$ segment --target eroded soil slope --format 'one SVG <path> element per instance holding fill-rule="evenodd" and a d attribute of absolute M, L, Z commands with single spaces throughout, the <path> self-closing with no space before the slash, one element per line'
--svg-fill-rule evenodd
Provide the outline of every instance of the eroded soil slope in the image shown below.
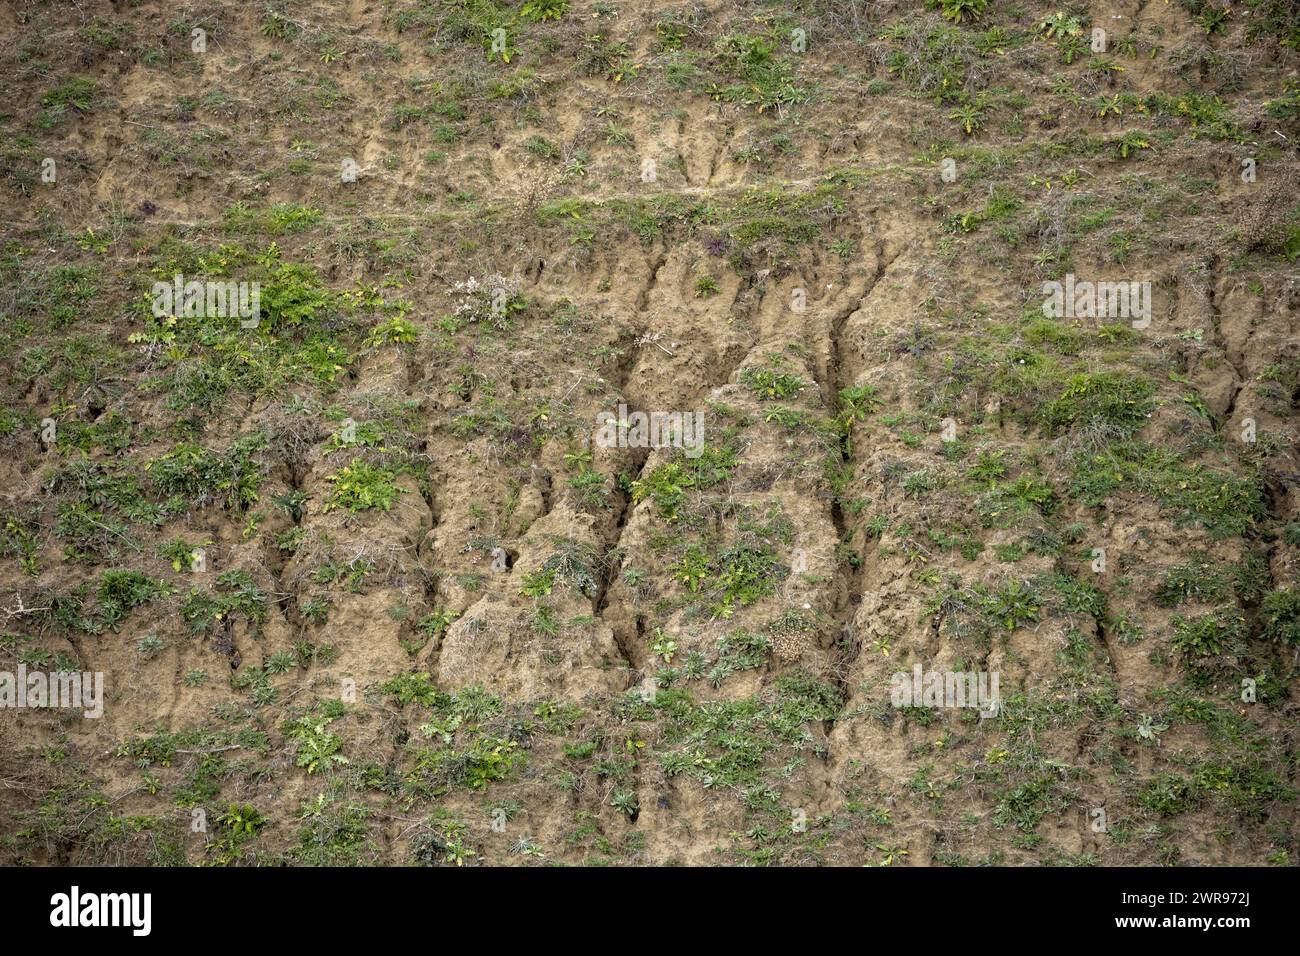
<path fill-rule="evenodd" d="M 6 211 L 0 255 L 0 671 L 103 673 L 103 716 L 68 708 L 0 709 L 0 862 L 206 864 L 1292 864 L 1297 858 L 1298 511 L 1300 14 L 1286 0 L 645 2 L 463 0 L 7 3 L 0 5 L 0 193 Z M 894 706 L 891 678 L 921 670 L 998 675 L 997 708 Z M 694 449 L 597 442 L 596 421 L 628 411 L 704 414 L 703 445 Z M 154 284 L 258 283 L 255 322 L 223 309 L 157 310 Z M 1134 282 L 1148 301 L 1044 313 L 1045 282 Z"/>

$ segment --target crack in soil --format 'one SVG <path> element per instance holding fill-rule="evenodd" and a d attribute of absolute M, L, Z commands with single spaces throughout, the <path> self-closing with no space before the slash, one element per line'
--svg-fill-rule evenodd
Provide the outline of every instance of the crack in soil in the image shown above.
<path fill-rule="evenodd" d="M 838 652 L 832 671 L 842 706 L 849 699 L 848 670 L 861 651 L 861 643 L 853 631 L 853 620 L 863 600 L 862 584 L 866 569 L 865 555 L 860 554 L 856 565 L 837 556 L 835 582 L 833 616 L 840 626 L 834 642 Z M 875 242 L 875 268 L 855 302 L 840 310 L 829 322 L 829 359 L 826 378 L 830 389 L 829 404 L 834 408 L 842 389 L 852 386 L 854 376 L 849 374 L 842 340 L 849 317 L 859 311 L 901 253 L 901 248 L 888 257 L 883 239 Z M 841 492 L 832 491 L 831 514 L 839 547 L 849 547 L 856 533 L 845 516 Z M 839 465 L 852 469 L 852 422 L 839 442 Z M 833 731 L 837 717 L 823 721 L 823 731 L 828 738 Z"/>

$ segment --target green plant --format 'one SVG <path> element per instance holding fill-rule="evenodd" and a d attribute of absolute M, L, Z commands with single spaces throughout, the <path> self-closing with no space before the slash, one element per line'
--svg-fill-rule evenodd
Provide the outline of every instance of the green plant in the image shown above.
<path fill-rule="evenodd" d="M 89 111 L 93 106 L 99 91 L 95 81 L 86 77 L 73 77 L 52 88 L 43 96 L 41 102 L 43 106 L 53 109 L 57 113 L 61 113 L 70 107 L 80 112 Z"/>
<path fill-rule="evenodd" d="M 371 331 L 366 341 L 367 347 L 376 347 L 388 344 L 407 344 L 415 342 L 419 336 L 419 328 L 402 316 L 396 316 L 379 323 Z"/>
<path fill-rule="evenodd" d="M 597 470 L 584 470 L 569 478 L 569 485 L 578 495 L 583 504 L 590 507 L 605 507 L 608 503 L 609 490 L 606 486 L 606 477 Z"/>
<path fill-rule="evenodd" d="M 741 545 L 724 551 L 710 566 L 716 581 L 715 588 L 720 593 L 722 606 L 727 613 L 734 602 L 746 606 L 773 592 L 778 571 L 778 566 L 775 556 L 765 549 Z"/>
<path fill-rule="evenodd" d="M 445 633 L 447 629 L 461 614 L 441 608 L 436 608 L 433 612 L 421 618 L 416 624 L 416 628 L 430 637 L 438 637 Z"/>
<path fill-rule="evenodd" d="M 288 651 L 280 651 L 268 657 L 263 666 L 267 674 L 281 674 L 286 673 L 296 665 L 297 659 L 293 653 Z"/>
<path fill-rule="evenodd" d="M 1042 597 L 1028 582 L 1010 581 L 984 599 L 983 604 L 984 611 L 1001 627 L 1009 632 L 1037 620 L 1042 604 Z"/>
<path fill-rule="evenodd" d="M 407 492 L 395 482 L 396 473 L 389 469 L 372 465 L 361 459 L 354 459 L 351 463 L 326 479 L 334 484 L 333 492 L 323 508 L 325 512 L 341 507 L 353 514 L 370 509 L 390 510 L 399 495 Z"/>
<path fill-rule="evenodd" d="M 717 294 L 719 290 L 718 282 L 714 276 L 706 275 L 701 277 L 695 282 L 694 293 L 696 298 L 707 298 Z"/>
<path fill-rule="evenodd" d="M 520 10 L 521 16 L 526 19 L 536 21 L 559 20 L 568 9 L 568 0 L 525 0 Z"/>
<path fill-rule="evenodd" d="M 685 584 L 692 593 L 698 592 L 701 584 L 708 575 L 708 562 L 706 556 L 696 547 L 692 546 L 687 551 L 679 563 L 670 569 L 676 579 Z"/>
<path fill-rule="evenodd" d="M 1245 619 L 1234 610 L 1223 609 L 1194 619 L 1174 618 L 1172 644 L 1184 657 L 1195 659 L 1236 652 L 1245 633 Z"/>
<path fill-rule="evenodd" d="M 295 23 L 268 6 L 263 11 L 261 31 L 265 36 L 283 41 L 287 41 L 297 34 L 298 28 Z"/>
<path fill-rule="evenodd" d="M 534 597 L 548 596 L 557 585 L 565 582 L 587 597 L 594 597 L 599 589 L 590 566 L 595 557 L 589 548 L 569 542 L 560 542 L 560 547 L 538 569 L 525 575 L 520 593 Z"/>
<path fill-rule="evenodd" d="M 548 568 L 540 568 L 532 572 L 526 573 L 523 578 L 520 593 L 532 597 L 539 597 L 549 595 L 555 586 L 555 570 Z"/>
<path fill-rule="evenodd" d="M 442 782 L 442 786 L 434 786 L 434 792 L 444 792 L 448 786 L 461 785 L 473 790 L 483 790 L 496 781 L 503 779 L 525 758 L 516 741 L 489 734 L 482 734 L 474 738 L 466 749 L 444 746 L 437 749 L 424 748 L 417 754 L 417 774 L 421 779 Z M 466 718 L 462 716 L 449 722 L 452 727 L 459 727 Z"/>
<path fill-rule="evenodd" d="M 1206 555 L 1197 553 L 1191 556 L 1191 560 L 1168 570 L 1163 581 L 1156 588 L 1155 599 L 1161 606 L 1172 607 L 1184 602 L 1193 601 L 1213 603 L 1225 600 L 1230 596 L 1231 589 L 1225 577 L 1217 571 Z"/>
<path fill-rule="evenodd" d="M 193 545 L 189 544 L 183 538 L 175 538 L 158 547 L 157 552 L 160 557 L 169 561 L 174 571 L 178 572 L 195 570 L 199 565 L 201 558 L 201 549 L 207 547 L 212 542 L 205 540 Z"/>
<path fill-rule="evenodd" d="M 768 400 L 782 399 L 795 396 L 803 389 L 807 387 L 807 383 L 796 375 L 753 366 L 749 366 L 742 370 L 739 377 L 740 382 L 748 386 L 763 399 Z"/>
<path fill-rule="evenodd" d="M 31 526 L 15 518 L 10 518 L 5 521 L 3 530 L 0 534 L 0 554 L 17 557 L 24 573 L 33 576 L 39 573 L 37 558 L 41 543 L 39 529 Z"/>
<path fill-rule="evenodd" d="M 236 614 L 241 615 L 254 624 L 260 624 L 265 621 L 268 611 L 266 593 L 254 584 L 249 573 L 243 569 L 231 569 L 218 576 L 216 580 L 217 589 L 212 592 L 203 591 L 197 588 L 192 589 L 180 608 L 181 617 L 195 633 L 204 631 Z"/>
<path fill-rule="evenodd" d="M 1006 450 L 995 450 L 987 449 L 979 452 L 976 463 L 967 469 L 966 476 L 976 482 L 987 483 L 990 487 L 994 487 L 998 481 L 1006 476 L 1007 470 L 1005 459 L 1007 454 Z"/>
<path fill-rule="evenodd" d="M 1155 409 L 1154 386 L 1150 381 L 1113 372 L 1078 373 L 1067 379 L 1060 394 L 1041 408 L 1040 419 L 1053 431 L 1100 423 L 1112 429 L 1115 433 L 1126 436 L 1143 427 Z"/>
<path fill-rule="evenodd" d="M 149 634 L 141 638 L 137 643 L 136 647 L 138 652 L 146 659 L 152 659 L 164 650 L 166 646 L 165 641 L 156 634 Z"/>
<path fill-rule="evenodd" d="M 1059 11 L 1039 22 L 1038 30 L 1050 38 L 1058 38 L 1070 35 L 1078 35 L 1082 33 L 1082 24 L 1078 17 L 1068 15 Z"/>
<path fill-rule="evenodd" d="M 534 135 L 525 140 L 523 145 L 525 150 L 539 159 L 556 160 L 562 158 L 562 152 L 557 146 L 542 136 Z"/>
<path fill-rule="evenodd" d="M 632 484 L 632 495 L 634 504 L 649 498 L 654 500 L 661 516 L 669 521 L 676 521 L 680 516 L 680 510 L 686 499 L 686 492 L 695 486 L 694 478 L 679 463 L 670 463 L 657 467 L 648 475 L 636 480 Z"/>
<path fill-rule="evenodd" d="M 414 702 L 426 708 L 442 708 L 450 703 L 451 697 L 439 691 L 433 683 L 431 675 L 424 672 L 414 672 L 397 675 L 379 687 L 380 692 L 395 697 L 400 708 Z"/>
<path fill-rule="evenodd" d="M 338 766 L 345 765 L 349 762 L 339 751 L 342 743 L 341 738 L 327 729 L 333 721 L 332 717 L 307 714 L 289 722 L 285 728 L 285 736 L 297 744 L 297 765 L 312 774 Z"/>
<path fill-rule="evenodd" d="M 957 107 L 950 113 L 948 118 L 958 122 L 966 136 L 972 135 L 982 127 L 982 117 L 985 107 L 974 103 L 969 103 Z"/>
<path fill-rule="evenodd" d="M 670 663 L 678 647 L 677 642 L 663 632 L 661 628 L 656 627 L 650 645 L 651 652 L 662 659 L 664 663 Z"/>
<path fill-rule="evenodd" d="M 299 609 L 302 618 L 312 624 L 320 625 L 327 621 L 331 607 L 330 601 L 323 598 L 313 598 L 302 603 Z"/>
<path fill-rule="evenodd" d="M 1143 714 L 1136 731 L 1138 737 L 1142 740 L 1159 743 L 1159 735 L 1170 728 L 1167 723 L 1157 723 L 1151 715 Z"/>
<path fill-rule="evenodd" d="M 1139 796 L 1139 800 L 1142 805 L 1164 816 L 1171 816 L 1185 812 L 1195 806 L 1195 796 L 1191 783 L 1173 773 L 1161 773 L 1144 787 Z"/>
<path fill-rule="evenodd" d="M 258 491 L 263 478 L 262 469 L 252 456 L 265 447 L 268 440 L 260 432 L 238 438 L 224 453 L 212 451 L 189 443 L 178 444 L 173 450 L 147 463 L 145 469 L 154 486 L 161 492 L 203 503 L 219 496 L 227 510 L 241 513 L 258 499 Z"/>
<path fill-rule="evenodd" d="M 635 819 L 639 812 L 639 800 L 636 793 L 618 790 L 610 798 L 610 806 L 626 814 L 631 819 Z"/>
<path fill-rule="evenodd" d="M 1211 6 L 1207 4 L 1196 18 L 1196 22 L 1203 28 L 1207 36 L 1217 33 L 1226 32 L 1226 25 L 1231 13 L 1230 8 Z"/>
<path fill-rule="evenodd" d="M 103 624 L 116 631 L 118 625 L 131 610 L 157 598 L 171 593 L 176 589 L 165 581 L 156 581 L 139 572 L 119 569 L 104 571 L 97 591 L 98 605 Z"/>
<path fill-rule="evenodd" d="M 1117 147 L 1122 158 L 1129 158 L 1129 156 L 1150 148 L 1150 143 L 1143 134 L 1135 131 L 1125 131 L 1117 142 Z"/>
<path fill-rule="evenodd" d="M 974 20 L 981 16 L 987 9 L 988 0 L 931 0 L 931 5 L 939 5 L 944 17 L 956 23 L 969 19 Z"/>
<path fill-rule="evenodd" d="M 842 388 L 839 393 L 842 420 L 847 423 L 863 420 L 869 415 L 877 410 L 883 403 L 878 394 L 878 389 L 873 386 L 865 384 L 864 385 Z"/>
<path fill-rule="evenodd" d="M 230 804 L 225 812 L 218 816 L 217 823 L 233 833 L 247 835 L 254 835 L 266 826 L 268 822 L 264 816 L 250 804 Z"/>
<path fill-rule="evenodd" d="M 477 855 L 476 851 L 464 846 L 462 838 L 458 837 L 446 844 L 444 860 L 448 863 L 453 863 L 458 867 L 464 866 L 468 859 Z"/>
<path fill-rule="evenodd" d="M 1083 36 L 1068 34 L 1057 39 L 1057 46 L 1063 63 L 1070 65 L 1089 51 L 1089 44 Z"/>
<path fill-rule="evenodd" d="M 1300 646 L 1300 589 L 1283 589 L 1269 592 L 1261 602 L 1259 620 L 1262 637 L 1269 640 L 1278 640 L 1290 646 Z"/>
<path fill-rule="evenodd" d="M 794 66 L 788 59 L 778 56 L 776 42 L 766 37 L 727 33 L 715 43 L 712 64 L 716 69 L 735 78 L 736 82 L 715 82 L 708 85 L 706 92 L 715 99 L 757 107 L 759 111 L 790 106 L 807 101 L 811 94 L 798 80 Z"/>

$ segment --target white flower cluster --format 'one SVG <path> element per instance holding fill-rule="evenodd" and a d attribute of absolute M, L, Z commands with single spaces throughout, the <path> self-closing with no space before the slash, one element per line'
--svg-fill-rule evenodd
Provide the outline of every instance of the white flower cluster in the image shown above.
<path fill-rule="evenodd" d="M 506 315 L 509 304 L 517 298 L 520 290 L 520 282 L 493 273 L 480 280 L 472 276 L 465 280 L 454 284 L 448 292 L 459 300 L 452 315 L 467 322 L 474 322 L 490 319 L 499 323 Z"/>

